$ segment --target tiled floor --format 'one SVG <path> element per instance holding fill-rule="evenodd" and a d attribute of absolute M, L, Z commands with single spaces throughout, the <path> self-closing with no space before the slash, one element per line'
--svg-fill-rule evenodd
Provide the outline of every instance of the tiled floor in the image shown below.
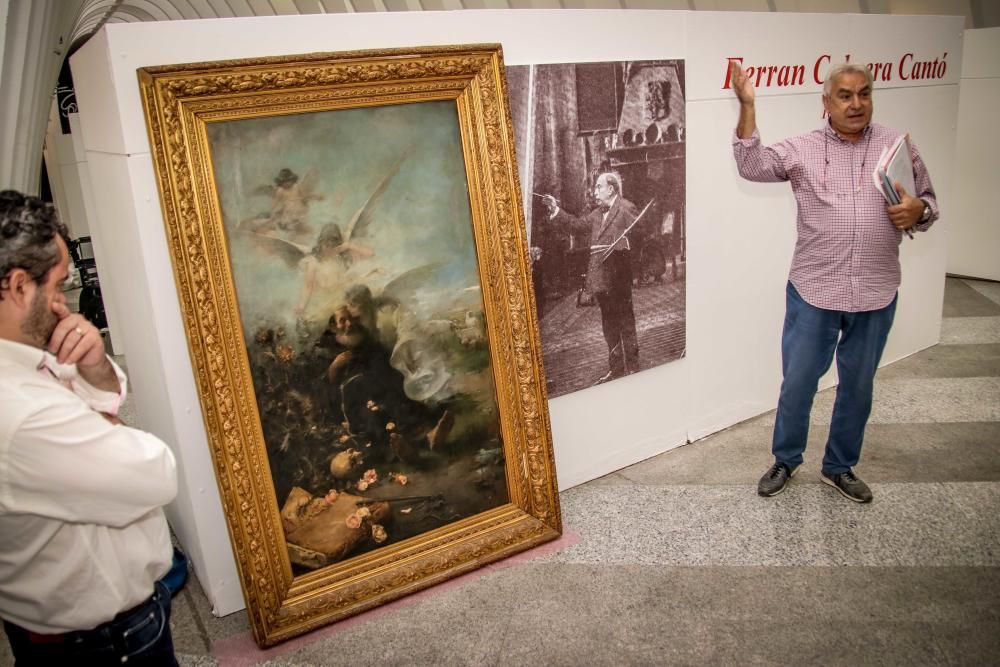
<path fill-rule="evenodd" d="M 818 481 L 818 465 L 834 391 L 819 394 L 805 465 L 784 494 L 765 501 L 754 494 L 756 480 L 769 463 L 770 413 L 561 494 L 567 536 L 546 553 L 477 573 L 261 653 L 254 648 L 243 613 L 215 619 L 196 580 L 175 597 L 174 636 L 181 665 L 646 665 L 984 665 L 1000 663 L 1000 284 L 950 278 L 947 282 L 941 344 L 882 369 L 877 377 L 875 407 L 859 472 L 877 494 L 872 505 L 855 506 Z M 0 647 L 0 665 L 11 664 L 6 647 Z"/>

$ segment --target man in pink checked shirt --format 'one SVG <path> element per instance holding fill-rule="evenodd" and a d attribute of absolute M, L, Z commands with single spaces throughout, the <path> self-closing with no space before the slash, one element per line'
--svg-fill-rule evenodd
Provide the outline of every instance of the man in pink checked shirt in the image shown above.
<path fill-rule="evenodd" d="M 888 207 L 870 177 L 881 151 L 902 133 L 871 122 L 873 85 L 871 74 L 863 65 L 843 64 L 832 67 L 824 83 L 822 102 L 829 118 L 820 129 L 763 147 L 755 122 L 755 88 L 736 61 L 730 63 L 733 87 L 741 108 L 733 142 L 734 155 L 741 177 L 761 182 L 789 181 L 797 203 L 797 239 L 786 291 L 786 313 L 782 337 L 783 377 L 772 444 L 774 464 L 759 481 L 758 494 L 770 497 L 782 492 L 802 462 L 808 434 L 810 412 L 819 381 L 836 355 L 839 380 L 833 415 L 822 465 L 821 479 L 853 502 L 870 503 L 873 492 L 853 471 L 861 452 L 865 428 L 871 409 L 874 376 L 894 317 L 900 274 L 898 247 L 904 231 L 926 231 L 938 217 L 938 206 L 929 175 L 917 149 L 910 145 L 917 192 L 907 193 L 897 182 L 900 204 Z"/>
<path fill-rule="evenodd" d="M 61 288 L 68 275 L 67 231 L 50 204 L 11 190 L 0 192 L 0 613 L 17 665 L 176 665 L 169 624 L 170 592 L 161 580 L 172 564 L 172 545 L 162 508 L 177 492 L 176 464 L 170 449 L 154 435 L 124 426 L 116 414 L 126 391 L 124 373 L 105 354 L 100 333 L 88 320 L 68 310 Z"/>

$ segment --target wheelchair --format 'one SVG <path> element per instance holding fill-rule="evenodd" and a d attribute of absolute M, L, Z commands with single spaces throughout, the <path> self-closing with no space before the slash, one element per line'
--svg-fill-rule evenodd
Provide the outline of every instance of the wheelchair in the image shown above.
<path fill-rule="evenodd" d="M 81 290 L 79 300 L 79 312 L 83 315 L 100 330 L 105 330 L 107 326 L 107 321 L 92 244 L 90 236 L 84 236 L 70 241 L 68 246 L 71 257 L 79 274 L 81 285 Z"/>

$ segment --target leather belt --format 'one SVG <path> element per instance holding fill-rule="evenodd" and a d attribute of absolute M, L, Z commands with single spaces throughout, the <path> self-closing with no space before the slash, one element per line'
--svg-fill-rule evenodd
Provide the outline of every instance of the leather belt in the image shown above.
<path fill-rule="evenodd" d="M 152 596 L 131 608 L 118 614 L 111 620 L 101 624 L 90 630 L 78 631 L 72 631 L 64 633 L 52 634 L 37 633 L 17 626 L 23 633 L 28 642 L 35 645 L 49 645 L 66 643 L 70 641 L 84 639 L 105 629 L 110 626 L 137 613 L 141 609 L 157 599 L 160 594 L 159 590 L 155 590 Z"/>

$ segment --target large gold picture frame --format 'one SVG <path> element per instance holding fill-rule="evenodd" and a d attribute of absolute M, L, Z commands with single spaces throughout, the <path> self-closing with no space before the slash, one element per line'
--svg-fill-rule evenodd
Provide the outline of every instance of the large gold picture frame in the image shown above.
<path fill-rule="evenodd" d="M 167 235 L 189 348 L 219 489 L 255 639 L 262 648 L 363 611 L 555 538 L 562 532 L 559 503 L 501 48 L 496 44 L 307 55 L 140 68 L 140 85 Z"/>

